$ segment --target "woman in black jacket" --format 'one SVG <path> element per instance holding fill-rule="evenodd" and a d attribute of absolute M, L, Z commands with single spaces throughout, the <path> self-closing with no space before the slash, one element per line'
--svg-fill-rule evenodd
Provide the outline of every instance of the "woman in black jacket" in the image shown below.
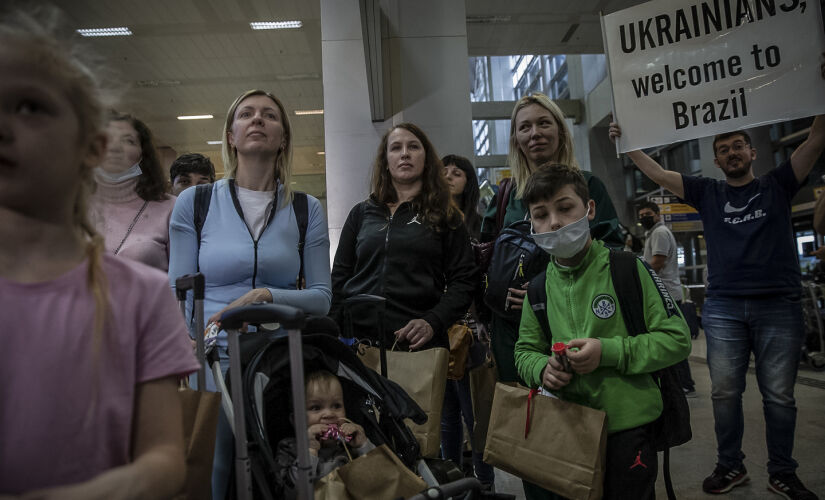
<path fill-rule="evenodd" d="M 350 323 L 343 320 L 342 301 L 357 294 L 371 294 L 386 297 L 385 313 L 382 320 L 383 332 L 378 332 L 379 316 L 374 307 L 358 311 L 350 309 L 354 337 L 377 339 L 381 333 L 390 344 L 397 340 L 400 345 L 414 349 L 448 346 L 447 329 L 464 315 L 472 300 L 475 266 L 467 232 L 460 211 L 452 200 L 442 171 L 443 167 L 433 146 L 421 129 L 408 122 L 394 127 L 383 136 L 373 167 L 370 197 L 351 209 L 342 231 L 332 270 L 333 297 L 330 315 L 346 328 Z"/>

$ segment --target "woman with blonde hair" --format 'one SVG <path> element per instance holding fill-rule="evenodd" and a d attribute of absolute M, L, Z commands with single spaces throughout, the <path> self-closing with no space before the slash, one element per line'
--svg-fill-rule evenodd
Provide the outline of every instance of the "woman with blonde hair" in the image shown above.
<path fill-rule="evenodd" d="M 229 108 L 224 127 L 222 153 L 225 171 L 224 180 L 183 191 L 175 204 L 170 225 L 171 254 L 169 276 L 172 286 L 177 277 L 200 270 L 206 277 L 204 310 L 209 322 L 217 322 L 224 310 L 256 302 L 268 302 L 294 306 L 309 314 L 326 315 L 330 303 L 329 238 L 322 206 L 315 197 L 291 191 L 292 155 L 292 132 L 285 108 L 277 97 L 263 90 L 250 90 L 240 95 Z M 216 446 L 213 479 L 213 499 L 225 498 L 232 464 L 232 435 L 225 417 L 221 412 Z M 208 208 L 200 228 L 196 227 L 195 206 L 198 190 L 204 190 Z M 227 335 L 222 331 L 217 338 L 217 349 L 223 371 L 228 371 Z M 300 218 L 306 219 L 305 238 L 301 248 Z M 207 385 L 214 388 L 212 378 L 208 375 Z M 293 203 L 302 197 L 305 204 Z"/>
<path fill-rule="evenodd" d="M 527 217 L 528 211 L 522 199 L 527 180 L 538 167 L 549 162 L 565 164 L 579 169 L 574 152 L 573 139 L 560 108 L 544 94 L 533 93 L 518 100 L 512 111 L 508 158 L 508 165 L 513 173 L 513 186 L 504 205 L 506 209 L 501 227 L 496 227 L 498 199 L 500 194 L 493 198 L 482 220 L 481 242 L 494 241 L 501 228 Z M 602 240 L 608 247 L 622 249 L 624 244 L 615 209 L 603 182 L 588 171 L 582 170 L 592 199 L 596 202 L 595 218 L 590 221 L 590 231 L 592 238 Z M 493 311 L 491 326 L 491 348 L 497 363 L 499 380 L 505 382 L 519 382 L 519 377 L 515 365 L 514 355 L 515 343 L 518 338 L 518 323 L 497 314 Z M 526 282 L 524 288 L 509 288 L 508 303 L 510 310 L 520 310 L 526 294 Z M 525 481 L 525 493 L 529 499 L 543 498 L 546 492 Z"/>
<path fill-rule="evenodd" d="M 94 185 L 93 170 L 103 160 L 106 144 L 104 106 L 98 79 L 72 39 L 55 38 L 59 15 L 51 8 L 32 13 L 0 13 L 0 175 L 0 309 L 3 319 L 3 346 L 7 356 L 0 368 L 0 497 L 51 499 L 170 499 L 182 488 L 185 474 L 181 405 L 177 394 L 179 377 L 199 367 L 191 350 L 182 318 L 167 284 L 166 275 L 146 265 L 105 253 L 103 240 L 87 217 L 88 198 Z"/>
<path fill-rule="evenodd" d="M 351 210 L 343 228 L 332 271 L 333 303 L 331 315 L 342 325 L 341 309 L 344 299 L 360 294 L 375 294 L 386 298 L 383 332 L 377 332 L 375 315 L 352 315 L 355 334 L 389 339 L 411 349 L 448 347 L 447 329 L 465 314 L 472 300 L 475 268 L 468 235 L 461 212 L 455 205 L 443 175 L 443 166 L 432 144 L 422 130 L 414 124 L 402 123 L 385 132 L 377 152 L 372 175 L 372 192 L 368 199 L 358 204 Z"/>

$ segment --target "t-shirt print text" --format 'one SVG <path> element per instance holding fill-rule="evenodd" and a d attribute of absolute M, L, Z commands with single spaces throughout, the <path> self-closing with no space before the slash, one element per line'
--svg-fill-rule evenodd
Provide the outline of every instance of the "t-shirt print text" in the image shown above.
<path fill-rule="evenodd" d="M 767 216 L 767 212 L 762 209 L 758 209 L 753 212 L 743 216 L 731 217 L 724 217 L 723 222 L 734 225 L 743 223 L 755 220 Z"/>

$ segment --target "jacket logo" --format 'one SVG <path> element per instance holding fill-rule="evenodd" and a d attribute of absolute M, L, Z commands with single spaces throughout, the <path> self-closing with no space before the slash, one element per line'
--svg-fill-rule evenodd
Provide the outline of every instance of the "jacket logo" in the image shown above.
<path fill-rule="evenodd" d="M 594 298 L 591 307 L 594 314 L 601 319 L 607 319 L 611 317 L 615 314 L 616 308 L 615 300 L 609 294 L 600 294 Z"/>
<path fill-rule="evenodd" d="M 421 222 L 418 220 L 419 214 L 416 214 L 413 218 L 413 219 L 408 222 L 407 225 L 415 223 L 421 225 Z"/>

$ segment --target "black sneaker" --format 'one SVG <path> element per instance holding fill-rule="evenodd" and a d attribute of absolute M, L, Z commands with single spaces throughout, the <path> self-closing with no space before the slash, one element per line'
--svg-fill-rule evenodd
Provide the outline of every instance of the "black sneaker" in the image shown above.
<path fill-rule="evenodd" d="M 787 472 L 771 475 L 767 487 L 768 490 L 781 496 L 789 500 L 818 500 L 818 497 L 804 486 L 794 472 Z"/>
<path fill-rule="evenodd" d="M 718 464 L 711 475 L 706 478 L 703 482 L 702 488 L 704 492 L 712 494 L 719 494 L 726 493 L 735 487 L 743 484 L 749 480 L 744 464 L 740 469 L 730 469 L 724 466 Z"/>

